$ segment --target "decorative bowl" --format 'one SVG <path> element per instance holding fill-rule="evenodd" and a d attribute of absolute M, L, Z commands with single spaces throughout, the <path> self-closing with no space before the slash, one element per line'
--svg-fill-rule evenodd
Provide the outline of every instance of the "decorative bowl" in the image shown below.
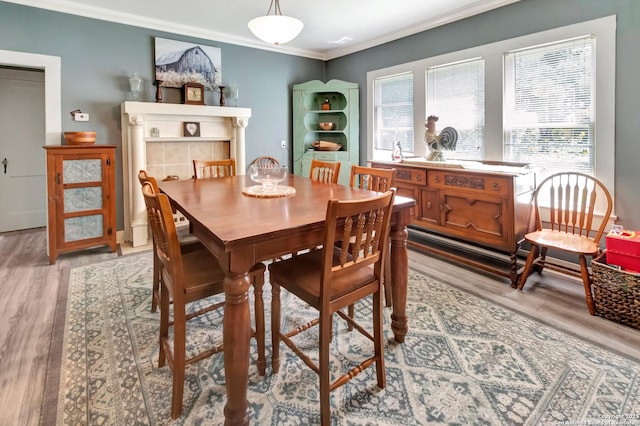
<path fill-rule="evenodd" d="M 266 193 L 275 191 L 278 183 L 283 182 L 287 177 L 287 165 L 277 165 L 262 167 L 255 165 L 250 165 L 250 176 L 253 181 L 261 184 L 264 193 Z"/>
<path fill-rule="evenodd" d="M 321 122 L 318 124 L 320 129 L 326 131 L 333 130 L 335 126 L 335 123 L 331 122 Z"/>
<path fill-rule="evenodd" d="M 68 145 L 90 145 L 95 143 L 96 136 L 96 132 L 64 132 L 65 143 Z"/>
<path fill-rule="evenodd" d="M 314 142 L 311 145 L 314 150 L 321 151 L 337 151 L 341 149 L 342 145 L 337 143 L 326 141 L 319 140 Z"/>

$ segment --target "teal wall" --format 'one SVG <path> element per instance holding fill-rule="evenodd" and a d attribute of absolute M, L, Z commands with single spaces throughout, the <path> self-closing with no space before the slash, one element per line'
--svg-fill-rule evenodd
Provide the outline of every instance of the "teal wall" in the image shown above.
<path fill-rule="evenodd" d="M 346 56 L 327 62 L 327 77 L 357 82 L 363 95 L 360 99 L 360 161 L 366 159 L 366 132 L 368 128 L 366 113 L 366 73 L 370 71 L 515 37 L 612 15 L 617 15 L 616 102 L 615 141 L 596 141 L 612 145 L 615 150 L 615 212 L 621 224 L 628 228 L 640 230 L 640 131 L 639 101 L 640 97 L 640 56 L 637 52 L 640 39 L 640 0 L 520 0 L 522 1 L 492 11 Z"/>
<path fill-rule="evenodd" d="M 282 159 L 280 140 L 291 141 L 291 89 L 293 84 L 315 79 L 325 80 L 336 79 L 357 82 L 360 88 L 360 159 L 366 160 L 366 75 L 368 71 L 561 26 L 611 15 L 617 15 L 616 106 L 616 140 L 611 142 L 616 151 L 616 212 L 622 224 L 630 228 L 640 229 L 640 198 L 637 189 L 640 184 L 640 153 L 638 103 L 640 96 L 638 73 L 640 62 L 636 44 L 640 37 L 640 0 L 523 0 L 505 7 L 379 46 L 326 62 L 270 52 L 42 10 L 0 1 L 0 49 L 60 56 L 62 60 L 62 130 L 96 130 L 100 143 L 121 144 L 119 107 L 128 89 L 127 76 L 137 71 L 145 81 L 144 100 L 153 101 L 153 37 L 161 37 L 221 47 L 223 83 L 236 82 L 240 88 L 239 106 L 251 107 L 253 115 L 247 128 L 247 159 L 266 153 Z M 68 113 L 77 107 L 91 114 L 91 123 L 72 122 Z M 118 193 L 118 229 L 122 228 L 122 194 Z M 213 93 L 207 93 L 207 105 L 217 103 Z M 165 96 L 167 100 L 176 98 L 177 92 Z M 121 172 L 117 183 L 121 187 Z"/>
<path fill-rule="evenodd" d="M 252 108 L 252 116 L 246 129 L 247 152 L 246 157 L 248 161 L 260 155 L 270 155 L 285 161 L 288 153 L 281 148 L 280 140 L 286 139 L 290 145 L 292 139 L 291 118 L 291 92 L 293 84 L 315 79 L 323 79 L 325 64 L 321 61 L 188 37 L 141 28 L 59 13 L 0 1 L 0 49 L 48 55 L 61 57 L 62 71 L 62 131 L 97 131 L 97 143 L 121 145 L 120 105 L 125 99 L 128 89 L 128 76 L 137 71 L 144 80 L 143 101 L 155 101 L 155 87 L 151 84 L 154 73 L 154 36 L 215 46 L 221 49 L 223 83 L 236 82 L 239 87 L 239 106 Z M 121 149 L 117 149 L 117 229 L 123 229 Z M 76 109 L 90 113 L 90 123 L 72 121 L 69 112 Z M 165 89 L 165 100 L 179 102 L 179 89 Z M 218 92 L 206 92 L 206 105 L 218 105 Z"/>

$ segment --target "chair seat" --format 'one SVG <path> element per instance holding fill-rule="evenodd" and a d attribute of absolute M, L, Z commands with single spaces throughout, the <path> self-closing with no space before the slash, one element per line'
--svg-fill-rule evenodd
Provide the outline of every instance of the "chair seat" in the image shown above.
<path fill-rule="evenodd" d="M 216 258 L 202 245 L 202 249 L 188 252 L 182 256 L 185 282 L 184 288 L 187 301 L 197 299 L 224 292 L 223 281 L 225 276 L 224 271 L 220 268 Z M 195 295 L 195 299 L 191 298 Z"/>
<path fill-rule="evenodd" d="M 277 282 L 283 287 L 309 304 L 315 307 L 319 306 L 321 281 L 320 272 L 322 268 L 322 250 L 312 250 L 312 251 L 270 265 L 270 275 L 272 280 Z M 331 283 L 331 300 L 334 300 L 373 280 L 373 267 L 357 269 L 353 274 L 346 276 L 336 276 Z M 334 247 L 333 258 L 333 265 L 339 264 L 340 249 Z"/>
<path fill-rule="evenodd" d="M 588 254 L 593 255 L 597 253 L 599 248 L 597 244 L 591 239 L 584 236 L 576 235 L 554 230 L 541 230 L 526 234 L 525 237 L 526 241 L 542 246 L 551 247 L 575 254 Z"/>

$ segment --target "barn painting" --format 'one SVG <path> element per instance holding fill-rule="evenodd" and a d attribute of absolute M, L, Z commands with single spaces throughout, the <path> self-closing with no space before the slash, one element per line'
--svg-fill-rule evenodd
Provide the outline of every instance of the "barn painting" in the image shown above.
<path fill-rule="evenodd" d="M 184 83 L 193 82 L 201 83 L 208 89 L 214 89 L 221 85 L 221 52 L 220 48 L 195 44 L 155 37 L 155 79 L 162 81 L 161 87 L 182 87 Z"/>

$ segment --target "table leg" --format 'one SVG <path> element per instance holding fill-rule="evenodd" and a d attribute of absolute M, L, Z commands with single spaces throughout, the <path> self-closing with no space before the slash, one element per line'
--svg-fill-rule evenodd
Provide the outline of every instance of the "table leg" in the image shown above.
<path fill-rule="evenodd" d="M 248 273 L 240 274 L 229 273 L 224 281 L 225 295 L 225 301 L 223 327 L 224 357 L 224 365 L 226 381 L 227 401 L 224 411 L 225 417 L 225 425 L 249 425 L 247 395 L 251 329 L 248 296 L 247 292 L 250 285 L 250 279 Z"/>
<path fill-rule="evenodd" d="M 391 325 L 395 339 L 398 343 L 403 343 L 408 330 L 406 311 L 407 292 L 408 282 L 408 254 L 407 247 L 408 233 L 407 229 L 408 217 L 406 219 L 404 213 L 399 212 L 394 214 L 396 220 L 392 220 L 390 236 L 391 244 L 390 261 L 392 292 L 392 306 Z"/>

